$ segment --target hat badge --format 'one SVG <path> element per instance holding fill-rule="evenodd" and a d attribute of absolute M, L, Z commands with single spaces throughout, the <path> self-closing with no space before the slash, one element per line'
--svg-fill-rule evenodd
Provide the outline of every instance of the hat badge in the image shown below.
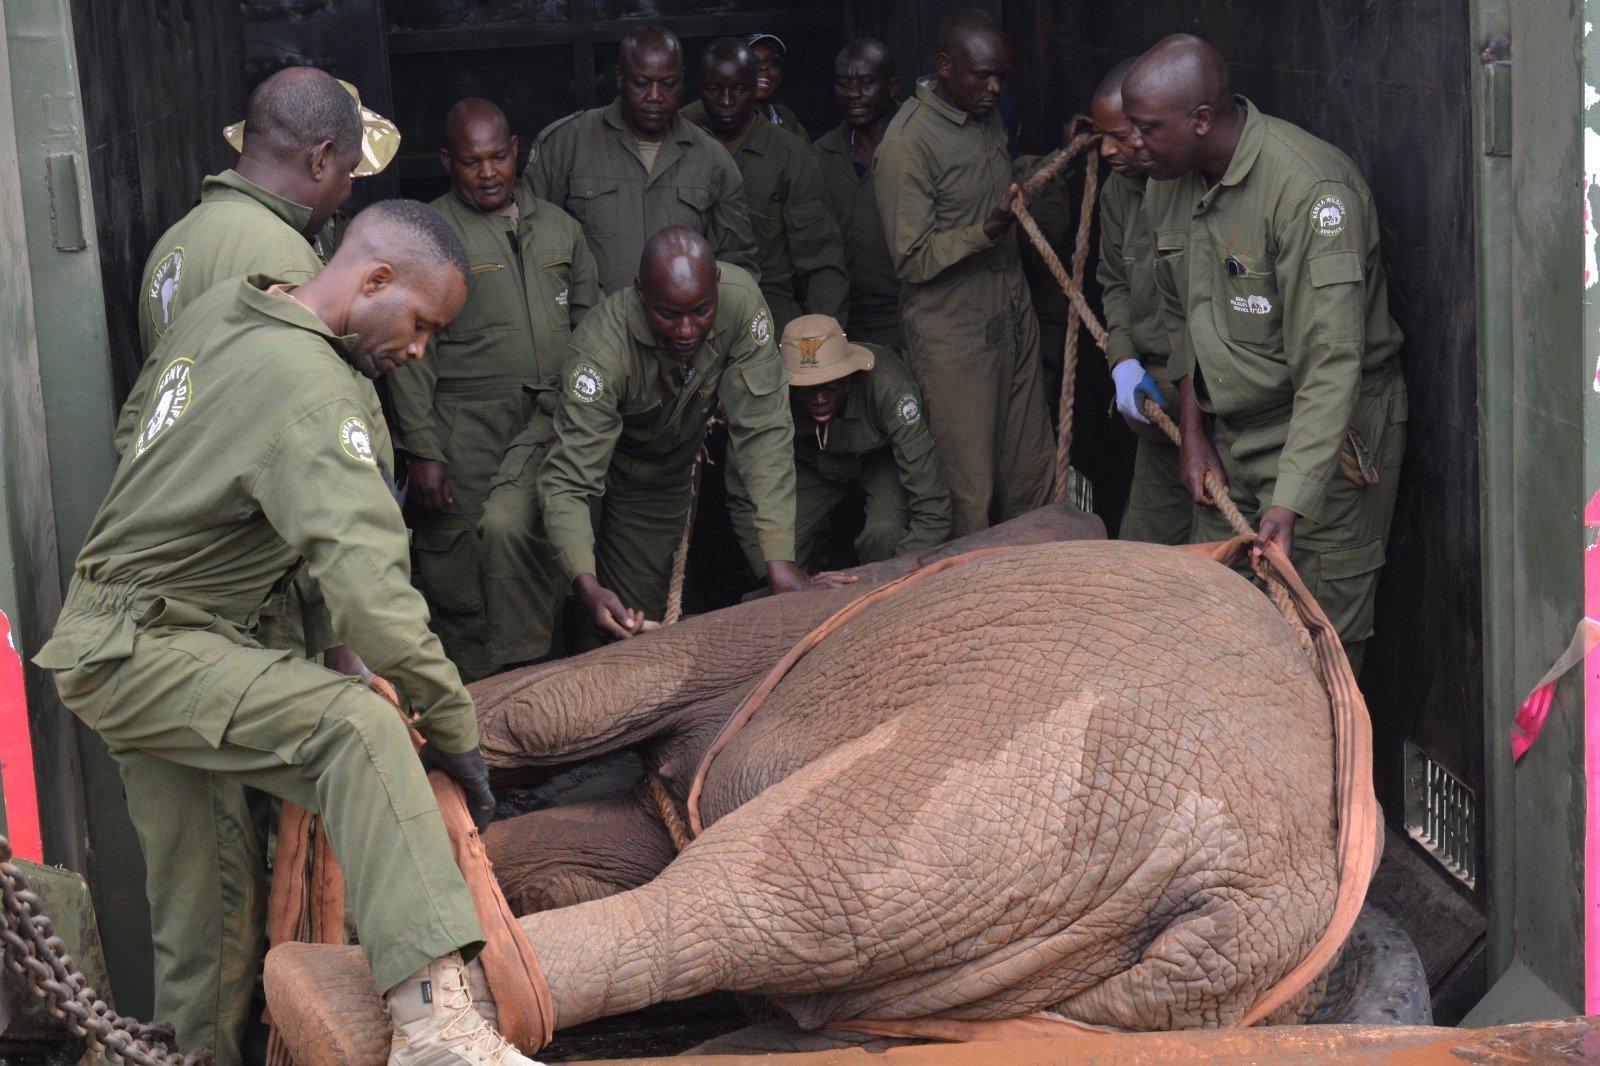
<path fill-rule="evenodd" d="M 799 363 L 803 366 L 816 366 L 819 362 L 816 354 L 824 342 L 824 338 L 810 337 L 805 337 L 798 340 L 800 355 Z"/>

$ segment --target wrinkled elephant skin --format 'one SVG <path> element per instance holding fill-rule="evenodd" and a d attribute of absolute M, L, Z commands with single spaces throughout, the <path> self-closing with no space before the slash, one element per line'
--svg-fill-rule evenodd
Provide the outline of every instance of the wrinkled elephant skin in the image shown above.
<path fill-rule="evenodd" d="M 1230 1025 L 1304 957 L 1328 925 L 1338 882 L 1330 702 L 1287 626 L 1259 590 L 1222 565 L 1176 549 L 1079 539 L 1017 547 L 919 579 L 875 602 L 804 656 L 710 766 L 700 805 L 707 829 L 674 859 L 647 793 L 498 822 L 485 837 L 504 888 L 549 980 L 559 1027 L 719 989 L 772 995 L 805 1028 L 855 1019 L 1006 1018 L 1047 1010 L 1086 1024 L 1138 1030 Z M 632 746 L 682 807 L 697 766 L 732 712 L 786 650 L 872 582 L 848 590 L 780 596 L 716 612 L 577 658 L 475 685 L 486 754 L 501 777 Z M 319 1036 L 371 1013 L 377 1001 L 355 949 L 286 945 L 268 959 L 268 998 L 301 1064 L 361 1060 L 377 1042 L 369 1036 Z M 1298 1021 L 1308 1010 L 1302 994 L 1271 1020 Z"/>

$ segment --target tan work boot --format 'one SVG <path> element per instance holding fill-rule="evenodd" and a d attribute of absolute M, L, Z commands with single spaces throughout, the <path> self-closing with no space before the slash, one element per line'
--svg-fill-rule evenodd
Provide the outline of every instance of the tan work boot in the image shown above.
<path fill-rule="evenodd" d="M 502 1038 L 474 1008 L 466 981 L 465 966 L 458 952 L 438 959 L 400 984 L 384 996 L 394 1028 L 388 1066 L 539 1066 Z"/>

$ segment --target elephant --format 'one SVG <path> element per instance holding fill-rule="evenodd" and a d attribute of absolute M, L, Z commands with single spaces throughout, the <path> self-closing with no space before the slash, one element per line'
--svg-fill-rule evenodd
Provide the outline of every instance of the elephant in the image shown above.
<path fill-rule="evenodd" d="M 824 1027 L 895 1036 L 927 1020 L 946 1026 L 1045 1018 L 1085 1028 L 1136 1031 L 1298 1022 L 1311 1013 L 1341 912 L 1364 895 L 1380 834 L 1368 767 L 1352 775 L 1328 676 L 1355 688 L 1329 628 L 1317 648 L 1343 671 L 1322 671 L 1265 595 L 1236 571 L 1188 550 L 1095 539 L 1099 524 L 1059 505 L 945 549 L 940 561 L 900 559 L 862 569 L 858 586 L 764 598 L 693 618 L 572 659 L 514 671 L 473 685 L 484 751 L 499 784 L 530 781 L 553 769 L 628 748 L 639 753 L 652 778 L 632 792 L 497 821 L 484 836 L 496 873 L 547 978 L 556 1028 L 718 990 L 765 996 L 803 1030 Z M 376 1061 L 388 1044 L 377 993 L 355 948 L 285 944 L 268 955 L 268 1004 L 301 1064 Z M 740 707 L 756 689 L 771 690 L 741 725 Z M 825 633 L 801 656 L 790 651 L 821 625 Z M 1012 546 L 961 554 L 984 541 Z"/>

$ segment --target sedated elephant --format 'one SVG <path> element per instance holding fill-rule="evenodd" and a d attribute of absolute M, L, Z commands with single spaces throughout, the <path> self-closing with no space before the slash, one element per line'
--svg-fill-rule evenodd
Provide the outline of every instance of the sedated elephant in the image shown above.
<path fill-rule="evenodd" d="M 724 733 L 734 712 L 790 648 L 841 608 L 917 565 L 906 559 L 863 568 L 860 586 L 748 602 L 562 662 L 517 671 L 473 685 L 486 755 L 502 783 L 625 748 L 637 750 L 675 808 L 663 817 L 654 788 L 498 821 L 484 836 L 498 877 L 548 980 L 557 1028 L 719 989 L 769 996 L 803 1028 L 826 1026 L 901 1036 L 901 1019 L 935 1019 L 929 1033 L 968 1021 L 1046 1016 L 1126 1031 L 1239 1025 L 1294 971 L 1296 991 L 1268 1004 L 1268 1022 L 1303 1021 L 1318 991 L 1311 977 L 1348 927 L 1333 920 L 1364 894 L 1379 838 L 1369 773 L 1350 773 L 1350 738 L 1337 731 L 1326 676 L 1355 691 L 1333 638 L 1337 670 L 1322 677 L 1268 598 L 1232 570 L 1185 550 L 1099 540 L 1098 522 L 1058 505 L 945 549 L 1015 543 L 883 593 L 797 661 L 741 729 Z M 289 944 L 268 956 L 268 1002 L 301 1066 L 381 1059 L 388 1032 L 357 949 Z M 685 802 L 696 784 L 703 832 L 677 854 L 664 824 L 689 820 Z"/>

